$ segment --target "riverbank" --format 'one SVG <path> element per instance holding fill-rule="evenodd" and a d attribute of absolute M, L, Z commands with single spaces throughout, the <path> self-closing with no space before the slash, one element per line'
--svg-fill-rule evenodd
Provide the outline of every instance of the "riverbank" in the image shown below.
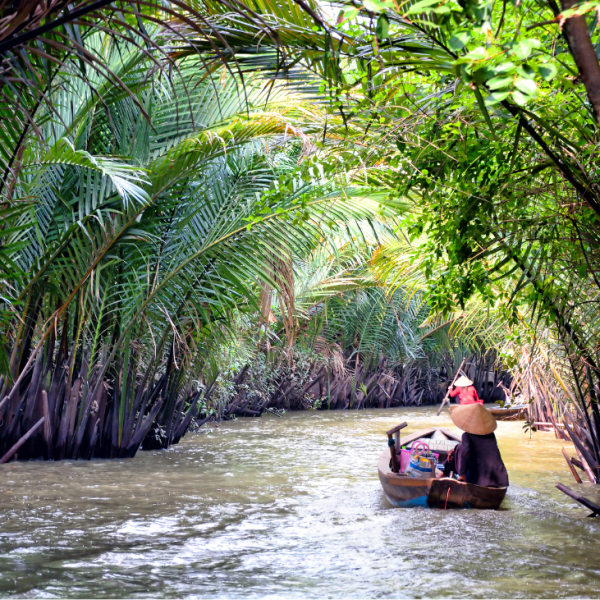
<path fill-rule="evenodd" d="M 384 431 L 401 420 L 409 421 L 408 433 L 433 423 L 452 426 L 446 415 L 436 419 L 434 407 L 404 409 L 324 412 L 313 411 L 211 424 L 166 451 L 141 452 L 134 460 L 102 460 L 49 463 L 14 463 L 2 466 L 2 493 L 5 519 L 0 538 L 0 595 L 115 598 L 120 597 L 356 597 L 549 597 L 596 596 L 600 583 L 596 557 L 600 551 L 599 524 L 553 487 L 558 480 L 570 481 L 560 450 L 562 443 L 551 433 L 522 434 L 521 423 L 499 422 L 498 438 L 512 484 L 502 509 L 498 512 L 391 509 L 383 497 L 374 465 L 385 443 Z M 591 484 L 580 486 L 594 500 Z"/>

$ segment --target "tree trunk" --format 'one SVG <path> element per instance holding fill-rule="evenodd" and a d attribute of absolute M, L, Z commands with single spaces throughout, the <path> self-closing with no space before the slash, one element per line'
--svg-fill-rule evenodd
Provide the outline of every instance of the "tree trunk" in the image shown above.
<path fill-rule="evenodd" d="M 566 20 L 563 27 L 563 33 L 566 39 L 571 53 L 576 63 L 596 120 L 600 125 L 600 65 L 588 29 L 585 16 L 575 16 Z M 578 0 L 562 0 L 561 7 L 564 12 L 577 4 Z"/>

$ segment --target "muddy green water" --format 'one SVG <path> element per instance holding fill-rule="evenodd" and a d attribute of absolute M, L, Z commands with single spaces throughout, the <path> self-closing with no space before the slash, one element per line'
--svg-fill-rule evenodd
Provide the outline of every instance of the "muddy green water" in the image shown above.
<path fill-rule="evenodd" d="M 512 484 L 501 511 L 394 509 L 387 504 L 378 481 L 375 462 L 385 445 L 384 431 L 404 419 L 410 423 L 406 433 L 433 425 L 451 426 L 447 417 L 436 418 L 433 408 L 377 411 L 292 413 L 280 418 L 269 416 L 210 426 L 209 433 L 191 434 L 169 451 L 140 453 L 134 460 L 11 464 L 0 467 L 3 518 L 0 536 L 0 595 L 39 597 L 337 598 L 472 597 L 596 597 L 600 592 L 600 520 L 585 519 L 586 512 L 553 488 L 558 479 L 571 486 L 572 479 L 553 434 L 535 433 L 531 441 L 522 431 L 522 423 L 500 423 L 497 434 Z M 591 484 L 579 487 L 593 497 Z"/>

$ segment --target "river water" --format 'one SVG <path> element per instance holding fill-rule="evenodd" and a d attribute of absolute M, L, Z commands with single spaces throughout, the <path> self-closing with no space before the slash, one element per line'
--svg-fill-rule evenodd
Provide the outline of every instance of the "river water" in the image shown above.
<path fill-rule="evenodd" d="M 334 598 L 477 597 L 595 597 L 600 589 L 600 519 L 586 519 L 586 511 L 553 488 L 558 479 L 596 499 L 592 485 L 575 486 L 553 434 L 536 432 L 530 440 L 519 422 L 501 422 L 496 433 L 512 484 L 500 511 L 395 509 L 386 504 L 378 479 L 375 462 L 386 445 L 384 432 L 403 419 L 409 423 L 406 433 L 434 425 L 452 426 L 447 416 L 436 418 L 434 408 L 351 412 L 304 412 L 210 425 L 206 432 L 191 434 L 169 451 L 143 452 L 132 460 L 48 463 L 16 463 L 0 466 L 3 523 L 0 534 L 0 595 L 38 597 Z"/>

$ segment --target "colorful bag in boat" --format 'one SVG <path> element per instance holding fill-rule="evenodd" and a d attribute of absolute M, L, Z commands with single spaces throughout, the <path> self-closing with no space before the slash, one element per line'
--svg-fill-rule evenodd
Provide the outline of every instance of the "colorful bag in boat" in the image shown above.
<path fill-rule="evenodd" d="M 416 449 L 417 445 L 422 443 L 422 441 L 418 440 L 414 441 L 409 449 L 401 449 L 400 456 L 400 473 L 408 474 L 407 473 L 414 447 Z M 436 463 L 439 459 L 439 455 L 435 453 L 430 452 L 436 459 Z M 424 446 L 427 446 L 426 442 Z"/>
<path fill-rule="evenodd" d="M 437 458 L 434 454 L 430 452 L 429 446 L 424 442 L 415 442 L 411 447 L 411 454 L 409 464 L 406 470 L 407 475 L 414 478 L 435 478 L 435 469 L 437 462 Z"/>
<path fill-rule="evenodd" d="M 411 450 L 401 449 L 400 456 L 400 473 L 406 473 L 410 462 L 411 454 Z"/>

